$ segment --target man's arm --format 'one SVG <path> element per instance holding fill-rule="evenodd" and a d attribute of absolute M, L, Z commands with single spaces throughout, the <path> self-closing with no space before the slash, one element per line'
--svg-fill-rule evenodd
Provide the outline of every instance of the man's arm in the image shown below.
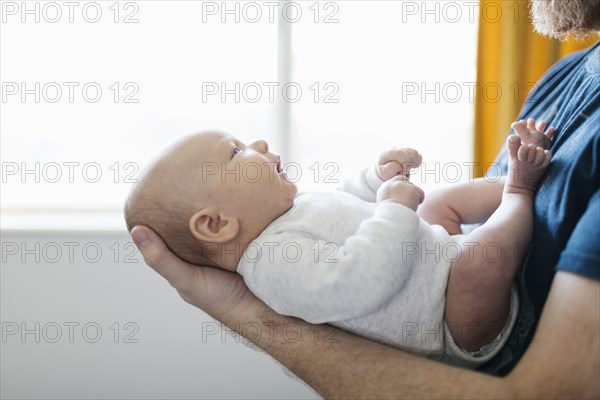
<path fill-rule="evenodd" d="M 267 344 L 266 350 L 326 398 L 562 398 L 596 398 L 600 395 L 599 336 L 599 315 L 597 306 L 600 299 L 600 286 L 597 282 L 573 274 L 558 272 L 534 342 L 515 370 L 507 378 L 498 378 L 429 361 L 338 331 L 335 336 L 339 343 L 325 344 L 300 343 L 296 346 L 285 347 L 277 343 Z"/>
<path fill-rule="evenodd" d="M 259 324 L 266 334 L 254 336 L 254 343 L 272 356 L 326 398 L 516 398 L 598 398 L 600 394 L 600 314 L 598 308 L 600 301 L 600 284 L 596 281 L 566 272 L 557 272 L 533 343 L 513 372 L 505 378 L 499 378 L 422 359 L 326 325 L 312 325 L 297 319 L 280 316 L 255 297 L 245 286 L 239 275 L 211 268 L 197 267 L 182 261 L 171 253 L 157 235 L 147 228 L 135 227 L 132 235 L 147 263 L 169 281 L 186 301 L 200 308 L 239 333 L 251 331 L 243 328 L 249 324 Z M 290 324 L 301 330 L 303 340 L 286 340 L 285 329 Z"/>
<path fill-rule="evenodd" d="M 495 179 L 479 178 L 469 183 L 457 184 L 428 193 L 423 203 L 417 211 L 418 215 L 428 223 L 441 225 L 451 234 L 461 234 L 460 225 L 478 223 L 483 222 L 488 219 L 500 204 L 504 187 L 505 177 Z"/>

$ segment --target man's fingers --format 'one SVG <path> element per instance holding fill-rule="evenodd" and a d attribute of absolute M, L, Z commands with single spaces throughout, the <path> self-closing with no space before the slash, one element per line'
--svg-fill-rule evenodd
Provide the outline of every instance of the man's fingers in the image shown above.
<path fill-rule="evenodd" d="M 131 234 L 132 238 L 141 252 L 146 263 L 162 276 L 175 288 L 179 291 L 184 291 L 194 283 L 200 270 L 197 267 L 182 260 L 170 251 L 159 236 L 153 231 L 147 227 L 143 226 L 137 226 L 132 229 Z"/>

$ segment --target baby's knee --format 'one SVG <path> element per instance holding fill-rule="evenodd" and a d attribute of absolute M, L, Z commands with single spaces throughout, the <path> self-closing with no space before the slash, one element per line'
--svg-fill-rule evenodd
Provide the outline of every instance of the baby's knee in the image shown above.
<path fill-rule="evenodd" d="M 519 251 L 519 246 L 513 245 L 507 245 L 503 241 L 495 240 L 492 235 L 484 240 L 470 240 L 467 238 L 462 244 L 461 249 L 460 262 L 457 266 L 461 269 L 468 271 L 469 279 L 473 279 L 484 284 L 489 283 L 497 284 L 502 283 L 510 284 L 514 278 L 515 266 L 519 259 L 517 252 Z"/>

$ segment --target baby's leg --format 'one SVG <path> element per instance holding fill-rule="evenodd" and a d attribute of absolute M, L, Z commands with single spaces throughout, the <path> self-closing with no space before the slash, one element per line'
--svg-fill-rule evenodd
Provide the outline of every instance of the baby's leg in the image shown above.
<path fill-rule="evenodd" d="M 459 256 L 452 264 L 448 283 L 445 316 L 448 326 L 457 345 L 468 351 L 475 351 L 494 340 L 505 324 L 510 304 L 510 290 L 516 271 L 522 262 L 530 244 L 533 228 L 533 201 L 539 182 L 550 162 L 550 153 L 540 147 L 521 145 L 521 139 L 516 135 L 510 137 L 507 144 L 510 158 L 509 169 L 500 206 L 485 223 L 465 237 Z"/>

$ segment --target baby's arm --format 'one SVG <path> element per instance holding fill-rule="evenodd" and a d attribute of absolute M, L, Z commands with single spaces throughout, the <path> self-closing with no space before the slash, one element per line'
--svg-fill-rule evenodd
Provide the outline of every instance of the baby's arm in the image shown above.
<path fill-rule="evenodd" d="M 419 231 L 420 220 L 414 211 L 397 203 L 402 201 L 408 204 L 418 204 L 422 192 L 415 186 L 396 178 L 383 186 L 379 192 L 379 202 L 373 217 L 362 222 L 357 232 L 340 245 L 328 242 L 303 232 L 282 232 L 276 235 L 263 236 L 251 246 L 255 249 L 260 246 L 260 255 L 256 261 L 243 256 L 238 268 L 252 292 L 278 313 L 297 317 L 312 323 L 323 323 L 355 318 L 371 313 L 398 291 L 406 281 L 406 276 L 412 272 L 399 263 L 403 253 L 402 243 L 413 242 Z"/>
<path fill-rule="evenodd" d="M 376 165 L 362 171 L 357 179 L 345 181 L 339 190 L 349 193 L 366 201 L 375 203 L 378 190 L 383 183 L 397 176 L 402 176 L 409 178 L 411 169 L 416 168 L 421 164 L 422 158 L 420 154 L 415 150 L 410 148 L 392 148 L 381 153 Z"/>

